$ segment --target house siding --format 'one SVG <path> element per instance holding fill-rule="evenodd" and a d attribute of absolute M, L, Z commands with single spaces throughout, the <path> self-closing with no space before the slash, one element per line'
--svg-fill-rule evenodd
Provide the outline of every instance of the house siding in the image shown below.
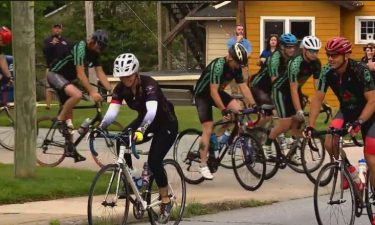
<path fill-rule="evenodd" d="M 251 41 L 253 48 L 252 58 L 250 61 L 250 74 L 256 73 L 260 68 L 255 64 L 260 54 L 260 28 L 261 16 L 292 16 L 311 17 L 315 17 L 315 35 L 321 39 L 323 47 L 325 45 L 327 40 L 332 37 L 340 34 L 340 7 L 337 5 L 329 2 L 317 1 L 246 1 L 245 5 L 246 27 L 246 36 Z M 314 94 L 314 88 L 312 79 L 309 79 L 303 88 L 303 92 L 311 98 Z M 330 89 L 326 96 L 328 103 L 334 106 L 338 106 L 338 102 L 332 91 Z M 327 62 L 327 58 L 323 51 L 319 51 L 319 56 L 323 65 Z"/>
<path fill-rule="evenodd" d="M 233 35 L 235 27 L 235 21 L 209 21 L 205 23 L 206 31 L 206 65 L 207 65 L 214 59 L 218 57 L 224 56 L 226 55 L 228 50 L 227 47 L 227 40 Z"/>

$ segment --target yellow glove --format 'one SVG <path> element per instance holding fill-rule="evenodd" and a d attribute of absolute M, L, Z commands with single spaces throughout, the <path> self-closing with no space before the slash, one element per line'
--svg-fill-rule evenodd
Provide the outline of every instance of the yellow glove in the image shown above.
<path fill-rule="evenodd" d="M 142 141 L 144 137 L 143 138 L 143 133 L 139 131 L 135 131 L 133 135 L 133 140 L 137 142 L 141 142 Z"/>

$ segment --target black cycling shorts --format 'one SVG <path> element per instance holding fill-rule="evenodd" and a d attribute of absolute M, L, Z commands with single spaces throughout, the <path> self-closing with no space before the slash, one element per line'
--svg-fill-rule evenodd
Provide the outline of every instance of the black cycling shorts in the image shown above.
<path fill-rule="evenodd" d="M 260 106 L 264 104 L 272 105 L 273 103 L 272 99 L 271 99 L 270 95 L 261 89 L 256 87 L 251 87 L 250 89 L 253 97 L 257 105 Z"/>
<path fill-rule="evenodd" d="M 195 98 L 195 102 L 197 109 L 200 122 L 203 123 L 209 121 L 213 121 L 212 106 L 213 106 L 217 107 L 212 98 L 211 95 L 206 93 L 207 94 L 193 97 Z M 225 106 L 226 107 L 233 99 L 229 94 L 224 91 L 219 91 L 219 95 Z"/>
<path fill-rule="evenodd" d="M 48 72 L 47 75 L 47 80 L 50 85 L 57 93 L 57 95 L 62 105 L 70 98 L 65 92 L 64 90 L 67 85 L 70 84 L 71 84 L 71 82 L 61 75 L 53 72 Z"/>

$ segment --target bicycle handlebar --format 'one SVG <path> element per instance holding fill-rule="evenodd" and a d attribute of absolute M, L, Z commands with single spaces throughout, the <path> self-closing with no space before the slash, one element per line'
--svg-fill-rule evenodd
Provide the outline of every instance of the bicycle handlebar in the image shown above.
<path fill-rule="evenodd" d="M 348 128 L 346 125 L 345 127 L 337 129 L 338 128 L 329 127 L 329 129 L 328 130 L 320 131 L 312 131 L 312 133 L 311 137 L 316 137 L 325 135 L 329 134 L 333 135 L 337 135 L 342 137 L 348 134 Z M 359 147 L 363 147 L 363 144 L 359 143 L 355 136 L 349 135 L 354 144 L 358 146 Z M 313 146 L 310 138 L 308 141 L 308 144 L 310 148 L 316 151 L 318 151 L 318 149 Z"/>

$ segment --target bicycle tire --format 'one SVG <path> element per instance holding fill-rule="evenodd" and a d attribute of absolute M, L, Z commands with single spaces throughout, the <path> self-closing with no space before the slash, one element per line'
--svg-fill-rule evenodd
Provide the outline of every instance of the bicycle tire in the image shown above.
<path fill-rule="evenodd" d="M 226 148 L 227 150 L 224 156 L 220 162 L 220 166 L 222 166 L 224 168 L 229 169 L 233 169 L 232 162 L 232 155 L 230 151 L 228 150 L 232 147 L 227 144 L 225 144 L 221 149 L 221 151 L 225 151 Z"/>
<path fill-rule="evenodd" d="M 111 139 L 106 139 L 103 137 L 91 137 L 90 135 L 89 140 L 89 148 L 92 156 L 95 162 L 99 167 L 103 167 L 105 165 L 112 163 L 114 163 L 114 161 L 117 157 L 117 153 L 115 141 Z M 114 129 L 120 132 L 124 129 L 122 125 L 119 122 L 115 121 L 109 126 L 107 130 L 112 130 Z"/>
<path fill-rule="evenodd" d="M 372 186 L 371 181 L 371 175 L 369 170 L 368 169 L 367 173 L 365 191 L 365 203 L 368 217 L 370 221 L 370 223 L 372 223 L 374 216 L 374 208 L 375 206 L 373 204 L 375 200 L 375 188 Z"/>
<path fill-rule="evenodd" d="M 334 161 L 332 157 L 327 154 L 326 151 L 324 147 L 324 138 L 320 137 L 317 139 L 319 143 L 317 145 L 315 140 L 315 147 L 317 147 L 318 151 L 318 152 L 315 151 L 309 148 L 306 139 L 304 144 L 305 146 L 302 150 L 301 155 L 302 161 L 302 165 L 305 173 L 307 177 L 311 182 L 315 184 L 318 173 L 319 175 L 318 169 L 322 167 L 323 164 L 331 163 Z M 327 181 L 325 182 L 321 181 L 322 185 L 327 183 Z M 310 165 L 313 160 L 316 164 Z M 320 142 L 320 146 L 319 148 L 319 144 Z M 327 157 L 326 155 L 328 155 L 328 159 Z"/>
<path fill-rule="evenodd" d="M 317 178 L 314 188 L 314 209 L 316 218 L 319 225 L 333 224 L 332 222 L 337 225 L 354 225 L 356 207 L 354 186 L 350 175 L 346 169 L 345 169 L 341 177 L 340 166 L 336 163 L 330 163 L 323 166 Z M 350 198 L 349 200 L 344 200 L 340 198 L 336 199 L 332 199 L 337 191 L 338 188 L 339 198 L 342 193 L 343 197 Z M 344 177 L 348 182 L 348 188 L 346 189 L 342 188 L 342 184 Z M 325 176 L 329 177 L 332 173 L 333 170 L 333 176 L 329 179 L 329 183 L 324 185 L 319 182 L 328 180 Z M 350 217 L 344 221 L 343 218 L 330 218 L 333 216 L 337 217 L 341 215 L 347 215 Z M 347 209 L 351 211 L 346 213 L 342 209 Z M 331 212 L 335 210 L 340 210 L 340 213 Z M 329 216 L 323 216 L 325 212 Z M 327 220 L 332 223 L 324 222 Z M 331 209 L 327 208 L 332 205 Z M 328 195 L 329 199 L 325 199 Z M 345 221 L 349 221 L 346 224 Z"/>
<path fill-rule="evenodd" d="M 171 225 L 178 225 L 182 219 L 185 208 L 186 200 L 186 185 L 182 169 L 176 161 L 171 159 L 164 159 L 163 162 L 163 167 L 167 175 L 168 181 L 168 192 L 172 202 L 173 206 L 170 219 L 166 224 Z M 148 206 L 156 201 L 160 201 L 159 194 L 157 187 L 156 182 L 152 176 L 151 178 L 146 201 L 147 201 Z M 149 207 L 147 211 L 148 211 L 149 220 L 152 225 L 156 225 L 160 224 L 157 219 L 158 217 L 158 209 L 155 209 L 155 207 Z"/>
<path fill-rule="evenodd" d="M 287 164 L 289 168 L 298 173 L 304 173 L 304 170 L 302 164 L 302 159 L 299 160 L 301 161 L 299 165 L 296 165 L 291 162 L 292 152 L 288 152 L 286 158 L 287 156 Z M 293 155 L 298 154 L 299 151 L 300 157 L 301 159 L 302 157 L 302 149 L 304 148 L 303 143 L 304 145 L 303 140 L 301 143 L 301 139 L 303 138 L 298 138 L 293 141 L 298 142 L 293 144 L 297 144 L 296 148 L 297 149 L 293 150 Z M 289 151 L 291 151 L 290 149 Z"/>
<path fill-rule="evenodd" d="M 1 118 L 3 124 L 0 130 L 0 145 L 7 150 L 12 151 L 14 151 L 15 145 L 14 138 L 15 140 L 15 132 L 14 113 L 14 108 L 12 107 L 6 107 L 0 112 L 2 116 L 3 115 L 5 114 L 6 118 Z"/>
<path fill-rule="evenodd" d="M 130 194 L 128 183 L 126 182 L 125 175 L 121 172 L 120 174 L 120 166 L 116 164 L 109 164 L 102 167 L 98 172 L 92 182 L 89 193 L 88 204 L 87 209 L 88 221 L 89 225 L 109 225 L 116 224 L 123 225 L 127 224 L 128 217 L 129 213 L 129 203 L 130 205 L 129 192 Z M 117 186 L 117 181 L 119 180 L 120 187 Z M 111 190 L 113 197 L 109 197 Z M 95 215 L 99 212 L 98 216 Z M 100 211 L 102 207 L 104 209 Z M 119 213 L 116 213 L 117 209 Z M 104 194 L 104 200 L 103 197 L 103 192 Z M 120 197 L 122 193 L 121 200 Z M 108 194 L 104 193 L 108 192 Z"/>
<path fill-rule="evenodd" d="M 232 158 L 233 171 L 237 180 L 243 188 L 250 191 L 254 191 L 258 189 L 262 184 L 264 180 L 265 176 L 266 168 L 266 162 L 264 154 L 262 147 L 254 137 L 248 133 L 244 133 L 237 137 L 233 145 Z M 242 176 L 246 173 L 246 178 Z M 241 167 L 243 169 L 240 171 Z"/>
<path fill-rule="evenodd" d="M 206 179 L 200 174 L 199 169 L 200 160 L 199 147 L 200 138 L 202 134 L 202 132 L 198 130 L 193 128 L 189 128 L 181 132 L 178 136 L 176 140 L 174 145 L 173 156 L 174 160 L 179 164 L 182 169 L 184 177 L 187 183 L 192 184 L 197 184 L 201 183 Z"/>
<path fill-rule="evenodd" d="M 37 130 L 36 151 L 36 155 L 37 163 L 41 166 L 50 167 L 54 167 L 58 165 L 63 161 L 65 157 L 64 152 L 65 142 L 65 138 L 56 127 L 53 127 L 55 118 L 46 116 L 38 119 L 37 122 Z M 45 133 L 47 130 L 48 138 Z M 46 129 L 42 127 L 48 127 Z"/>

